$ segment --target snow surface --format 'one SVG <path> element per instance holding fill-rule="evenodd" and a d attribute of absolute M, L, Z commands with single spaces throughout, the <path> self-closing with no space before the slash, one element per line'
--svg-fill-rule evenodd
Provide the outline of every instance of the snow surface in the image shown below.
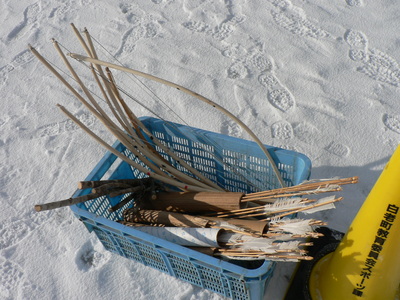
<path fill-rule="evenodd" d="M 368 1 L 360 0 L 321 1 L 315 0 L 219 0 L 159 0 L 117 1 L 71 0 L 21 1 L 1 0 L 0 19 L 0 93 L 1 97 L 0 132 L 0 195 L 1 201 L 0 224 L 0 299 L 224 299 L 218 295 L 175 279 L 158 271 L 107 252 L 73 215 L 69 208 L 39 213 L 33 211 L 34 204 L 69 198 L 76 188 L 76 182 L 85 178 L 105 151 L 69 121 L 56 107 L 57 102 L 64 105 L 89 127 L 104 136 L 110 144 L 114 140 L 53 76 L 26 49 L 30 43 L 57 66 L 63 67 L 49 40 L 54 37 L 69 51 L 84 53 L 70 28 L 71 21 L 80 29 L 87 27 L 91 34 L 123 64 L 177 83 L 214 100 L 239 117 L 267 144 L 295 150 L 306 154 L 313 162 L 312 178 L 360 176 L 360 184 L 345 187 L 345 200 L 337 205 L 337 209 L 316 214 L 333 228 L 345 232 L 398 143 L 400 138 L 399 86 L 400 82 L 399 48 L 400 6 L 397 0 Z M 171 121 L 179 121 L 175 113 L 190 125 L 242 138 L 250 139 L 238 126 L 206 105 L 169 88 L 152 82 L 145 82 L 170 108 L 146 95 L 128 80 L 124 85 L 154 112 Z M 290 276 L 290 265 L 280 264 L 264 299 L 281 299 Z M 139 116 L 153 114 L 132 101 L 131 106 Z M 102 50 L 99 56 L 109 59 Z"/>

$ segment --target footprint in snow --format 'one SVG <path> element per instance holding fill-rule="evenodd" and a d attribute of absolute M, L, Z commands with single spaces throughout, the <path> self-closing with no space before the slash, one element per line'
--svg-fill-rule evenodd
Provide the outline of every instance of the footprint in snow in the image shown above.
<path fill-rule="evenodd" d="M 38 128 L 32 133 L 30 133 L 30 138 L 41 138 L 45 137 L 61 135 L 61 134 L 73 132 L 78 130 L 79 128 L 72 120 L 68 119 L 67 120 L 48 124 L 42 126 Z M 95 124 L 95 117 L 91 114 L 87 112 L 81 112 L 74 115 L 83 123 L 83 124 L 90 128 L 91 126 Z"/>
<path fill-rule="evenodd" d="M 24 50 L 14 57 L 11 62 L 7 64 L 0 68 L 0 84 L 4 84 L 6 81 L 10 72 L 11 72 L 16 68 L 25 64 L 29 62 L 33 59 L 33 54 L 28 50 Z"/>
<path fill-rule="evenodd" d="M 240 12 L 240 6 L 232 3 L 228 3 L 227 8 L 229 12 L 227 18 L 220 23 L 215 25 L 211 25 L 207 23 L 202 21 L 192 20 L 182 23 L 182 26 L 191 31 L 195 33 L 202 33 L 212 37 L 217 40 L 222 41 L 229 37 L 235 30 L 237 26 L 246 21 L 246 16 Z"/>
<path fill-rule="evenodd" d="M 0 257 L 0 299 L 10 300 L 13 299 L 39 299 L 44 297 L 39 295 L 40 289 L 27 280 L 25 275 L 21 268 L 10 260 Z"/>
<path fill-rule="evenodd" d="M 26 237 L 32 234 L 35 229 L 42 224 L 49 221 L 49 217 L 51 213 L 47 214 L 39 214 L 33 211 L 29 211 L 28 213 L 23 215 L 21 214 L 18 219 L 12 218 L 4 220 L 0 225 L 0 250 L 9 248 L 17 244 Z M 10 168 L 6 170 L 6 174 L 11 174 L 15 171 Z M 12 181 L 12 174 L 8 179 L 3 175 L 2 179 Z"/>
<path fill-rule="evenodd" d="M 283 112 L 287 112 L 295 106 L 295 100 L 293 96 L 286 87 L 281 84 L 276 76 L 271 73 L 262 73 L 258 78 L 259 83 L 268 89 L 267 97 L 270 103 L 276 108 Z"/>
<path fill-rule="evenodd" d="M 364 4 L 363 0 L 346 0 L 347 5 L 354 7 L 359 7 L 364 6 Z"/>
<path fill-rule="evenodd" d="M 274 63 L 272 58 L 265 54 L 262 48 L 262 45 L 254 45 L 246 49 L 241 44 L 231 44 L 222 51 L 222 55 L 230 58 L 234 61 L 227 71 L 229 79 L 243 79 L 252 75 L 258 75 L 258 82 L 263 86 L 267 88 L 267 98 L 274 107 L 284 112 L 288 111 L 295 106 L 295 100 L 293 96 L 286 87 L 281 84 L 279 80 L 274 74 Z"/>
<path fill-rule="evenodd" d="M 326 150 L 332 154 L 337 155 L 335 156 L 341 157 L 343 158 L 348 156 L 350 153 L 350 148 L 347 146 L 341 143 L 333 141 L 324 149 Z"/>
<path fill-rule="evenodd" d="M 306 15 L 300 8 L 295 6 L 288 0 L 268 0 L 278 9 L 270 12 L 276 24 L 295 35 L 314 38 L 316 39 L 327 38 L 331 37 L 331 34 L 324 30 L 320 28 L 312 22 L 308 20 Z"/>
<path fill-rule="evenodd" d="M 132 53 L 139 41 L 143 39 L 153 38 L 157 36 L 160 30 L 160 28 L 158 24 L 154 22 L 144 23 L 140 20 L 138 24 L 126 31 L 122 37 L 122 41 L 119 49 L 117 52 L 116 56 L 123 54 L 127 54 Z"/>
<path fill-rule="evenodd" d="M 284 112 L 288 111 L 290 109 L 294 106 L 294 99 L 293 97 L 288 90 L 284 88 L 285 89 L 277 89 L 273 90 L 268 93 L 268 99 L 273 106 L 279 109 Z"/>
<path fill-rule="evenodd" d="M 23 20 L 16 26 L 15 26 L 7 36 L 7 40 L 10 41 L 10 40 L 19 38 L 25 34 L 26 32 L 30 32 L 29 27 L 30 25 L 34 25 L 36 22 L 38 17 L 42 10 L 41 6 L 39 1 L 38 1 L 26 7 L 23 13 Z"/>
<path fill-rule="evenodd" d="M 10 247 L 16 244 L 29 234 L 32 230 L 26 223 L 21 220 L 15 220 L 17 221 L 13 221 L 3 222 L 0 227 L 0 250 L 3 249 Z"/>
<path fill-rule="evenodd" d="M 283 121 L 279 121 L 271 125 L 271 133 L 273 138 L 282 139 L 289 139 L 293 138 L 293 128 L 291 124 L 289 122 L 285 121 L 281 120 Z"/>
<path fill-rule="evenodd" d="M 77 266 L 81 271 L 86 272 L 96 269 L 101 268 L 110 259 L 111 253 L 105 250 L 102 245 L 100 241 L 96 240 L 97 241 L 88 240 L 77 252 L 75 261 Z"/>
<path fill-rule="evenodd" d="M 387 114 L 384 114 L 383 118 L 383 122 L 386 127 L 391 130 L 397 133 L 400 133 L 400 116 L 391 115 Z"/>
<path fill-rule="evenodd" d="M 351 48 L 349 51 L 349 56 L 351 60 L 363 64 L 356 70 L 375 80 L 389 84 L 397 87 L 400 86 L 400 67 L 398 62 L 393 58 L 387 54 L 377 49 L 373 49 L 368 47 L 369 42 L 367 37 L 363 32 L 350 29 L 345 32 L 344 38 Z"/>
<path fill-rule="evenodd" d="M 74 5 L 66 4 L 65 3 L 59 6 L 58 6 L 52 10 L 49 16 L 50 18 L 54 18 L 53 17 L 59 22 L 64 22 L 68 20 L 69 16 L 76 14 L 77 9 L 76 9 Z M 82 3 L 82 5 L 87 5 L 89 4 Z"/>

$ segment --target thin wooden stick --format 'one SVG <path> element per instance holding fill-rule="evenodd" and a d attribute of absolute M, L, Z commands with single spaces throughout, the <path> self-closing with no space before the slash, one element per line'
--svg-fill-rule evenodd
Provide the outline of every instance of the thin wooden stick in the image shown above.
<path fill-rule="evenodd" d="M 110 81 L 112 85 L 114 93 L 116 93 L 116 97 L 120 102 L 130 120 L 132 125 L 136 128 L 137 133 L 146 144 L 148 148 L 152 151 L 154 150 L 146 141 L 143 135 L 140 136 L 142 130 L 146 133 L 155 144 L 159 147 L 168 155 L 177 162 L 209 186 L 214 188 L 217 190 L 223 191 L 223 189 L 199 172 L 199 171 L 192 167 L 184 160 L 175 154 L 171 149 L 167 147 L 153 135 L 132 111 L 126 104 L 122 97 L 119 94 L 118 89 L 112 76 L 110 71 Z M 161 157 L 168 165 L 169 163 L 165 159 Z M 158 155 L 160 153 L 154 152 Z M 107 67 L 106 70 L 110 70 Z"/>
<path fill-rule="evenodd" d="M 140 164 L 136 163 L 108 144 L 88 128 L 67 110 L 62 106 L 58 104 L 58 106 L 62 112 L 63 112 L 89 135 L 101 145 L 109 151 L 127 163 L 150 177 L 165 183 L 173 185 L 185 191 L 199 191 L 197 192 L 205 191 L 209 191 L 201 187 L 189 185 L 188 184 L 177 181 L 171 178 L 162 176 L 152 171 L 147 169 Z"/>
<path fill-rule="evenodd" d="M 44 204 L 39 204 L 34 206 L 34 207 L 37 212 L 54 209 L 72 205 L 92 200 L 105 195 L 105 193 L 93 193 L 74 198 L 70 198 L 65 200 L 57 201 Z"/>
<path fill-rule="evenodd" d="M 358 181 L 358 177 L 351 177 L 347 178 L 330 180 L 319 181 L 317 182 L 305 183 L 298 185 L 288 187 L 253 193 L 247 194 L 243 197 L 243 200 L 257 197 L 264 196 L 277 195 L 285 193 L 302 191 L 309 190 L 313 190 L 326 187 L 330 185 L 341 185 L 357 183 Z"/>
<path fill-rule="evenodd" d="M 206 188 L 209 188 L 210 186 L 201 182 L 198 180 L 180 171 L 175 168 L 167 161 L 153 148 L 147 143 L 143 136 L 140 137 L 141 134 L 139 129 L 137 129 L 137 133 L 131 129 L 130 131 L 131 135 L 137 137 L 138 143 L 142 152 L 147 153 L 147 156 L 154 161 L 164 169 L 180 180 L 186 182 Z M 112 90 L 114 94 L 114 98 L 118 99 L 122 105 L 124 103 L 118 92 L 112 75 L 110 71 L 106 68 L 106 72 L 108 76 L 110 85 Z M 127 123 L 128 123 L 121 109 L 119 108 L 121 116 L 123 116 Z M 128 118 L 132 117 L 132 115 L 128 113 Z M 126 104 L 124 107 L 125 111 L 127 107 Z M 137 127 L 137 125 L 131 124 Z"/>
<path fill-rule="evenodd" d="M 131 186 L 125 183 L 119 183 L 114 182 L 106 184 L 105 184 L 98 187 L 92 189 L 92 193 L 110 192 L 111 190 L 127 188 L 130 188 Z"/>
<path fill-rule="evenodd" d="M 130 143 L 126 140 L 126 134 L 119 134 L 122 132 L 117 132 L 111 128 L 98 112 L 84 99 L 47 61 L 31 46 L 29 46 L 31 51 L 59 80 L 63 82 L 80 101 L 93 113 L 94 113 L 97 118 L 104 123 L 107 128 L 121 141 L 125 141 L 124 145 L 128 147 L 128 149 L 134 152 L 136 150 L 129 146 Z M 146 169 L 126 157 L 107 144 L 103 141 L 99 143 L 115 154 L 122 159 L 143 172 L 152 176 L 156 174 L 158 178 L 164 177 L 164 180 L 159 181 L 165 182 L 176 183 L 172 184 L 180 188 L 185 191 L 189 190 L 194 191 L 207 191 L 212 190 L 210 187 L 204 188 L 199 187 L 195 189 L 195 185 L 185 183 L 181 183 L 168 177 L 156 167 L 152 168 L 154 171 L 150 172 Z M 86 128 L 85 132 L 94 134 L 94 133 L 68 112 L 68 114 L 66 113 L 66 109 L 59 105 L 58 105 L 60 109 L 70 117 L 74 118 L 74 122 L 82 128 Z M 99 141 L 100 137 L 96 136 L 95 140 Z M 60 54 L 62 58 L 63 56 L 62 51 Z M 69 65 L 69 61 L 65 64 Z M 148 162 L 150 165 L 152 164 Z"/>
<path fill-rule="evenodd" d="M 294 255 L 285 255 L 273 254 L 266 252 L 253 253 L 233 252 L 224 253 L 224 251 L 220 252 L 220 248 L 217 253 L 213 255 L 220 256 L 236 257 L 247 258 L 245 257 L 252 258 L 258 258 L 265 257 L 268 259 L 279 259 L 300 260 L 311 260 L 314 258 L 310 256 Z"/>
<path fill-rule="evenodd" d="M 135 70 L 103 61 L 89 57 L 87 57 L 74 53 L 69 54 L 71 57 L 79 60 L 97 64 L 105 66 L 122 71 L 153 80 L 158 82 L 178 89 L 208 104 L 217 109 L 223 113 L 228 116 L 241 126 L 253 139 L 257 143 L 264 153 L 269 161 L 276 176 L 281 186 L 284 187 L 286 186 L 278 169 L 275 162 L 270 154 L 266 148 L 259 139 L 241 120 L 236 117 L 231 113 L 221 106 L 214 102 L 184 87 L 160 78 Z"/>
<path fill-rule="evenodd" d="M 96 188 L 103 185 L 111 183 L 122 183 L 127 184 L 131 186 L 143 185 L 150 184 L 153 180 L 152 178 L 146 177 L 145 178 L 137 179 L 120 179 L 110 180 L 90 181 L 80 181 L 78 184 L 78 189 L 95 188 Z"/>
<path fill-rule="evenodd" d="M 109 212 L 114 212 L 121 208 L 127 204 L 132 200 L 135 198 L 135 194 L 133 193 L 129 195 L 124 199 L 120 201 L 120 202 L 108 209 Z"/>
<path fill-rule="evenodd" d="M 244 196 L 242 200 L 242 202 L 251 202 L 260 203 L 267 202 L 272 203 L 276 201 L 276 200 L 280 198 L 291 197 L 308 195 L 312 195 L 324 193 L 329 192 L 334 192 L 341 191 L 342 189 L 339 185 L 338 187 L 328 190 L 314 190 L 301 192 L 297 192 L 282 194 L 272 195 L 266 196 L 252 197 Z"/>
<path fill-rule="evenodd" d="M 250 217 L 255 215 L 251 215 L 259 211 L 265 211 L 266 207 L 267 206 L 263 205 L 261 206 L 239 209 L 230 211 L 216 212 L 211 213 L 208 215 L 214 215 L 220 218 L 235 216 Z M 297 204 L 301 205 L 299 204 L 304 204 L 311 203 L 317 201 L 314 199 L 309 199 L 305 198 L 300 202 Z M 281 210 L 283 211 L 275 211 L 278 212 L 282 212 L 286 210 Z M 261 215 L 265 214 L 264 212 L 263 214 L 259 214 Z M 260 215 L 256 215 L 254 216 L 258 216 Z"/>
<path fill-rule="evenodd" d="M 123 121 L 118 114 L 114 108 L 113 104 L 113 102 L 115 106 L 115 99 L 113 95 L 108 81 L 107 81 L 101 66 L 95 64 L 95 66 L 101 77 L 108 93 L 109 97 L 105 97 L 106 102 L 114 116 L 125 130 L 129 132 L 130 128 Z M 82 37 L 80 33 L 73 23 L 71 23 L 71 26 L 78 40 L 87 54 L 88 56 L 96 55 L 94 48 L 93 49 L 89 49 L 89 47 L 86 43 Z M 92 72 L 94 77 L 95 77 L 96 82 L 101 86 L 100 81 L 98 81 L 97 74 Z M 92 67 L 91 70 L 93 70 L 94 71 Z M 102 86 L 101 89 L 102 91 Z"/>
<path fill-rule="evenodd" d="M 135 147 L 131 147 L 132 139 L 131 139 L 117 127 L 117 125 L 108 118 L 103 118 L 98 111 L 93 108 L 85 99 L 78 94 L 81 97 L 77 97 L 105 126 L 112 133 L 133 153 L 138 156 L 139 156 L 141 161 L 151 169 L 158 174 L 162 176 L 166 176 L 161 170 L 138 151 Z M 66 58 L 64 54 L 61 50 L 57 42 L 53 39 L 53 43 L 58 53 L 69 70 L 84 92 L 91 102 L 95 107 L 99 107 L 97 103 L 82 81 L 69 62 Z"/>
<path fill-rule="evenodd" d="M 140 191 L 144 191 L 145 189 L 145 187 L 143 186 L 138 186 L 134 187 L 130 187 L 125 189 L 114 191 L 109 193 L 109 196 L 112 198 L 123 194 L 139 192 Z"/>

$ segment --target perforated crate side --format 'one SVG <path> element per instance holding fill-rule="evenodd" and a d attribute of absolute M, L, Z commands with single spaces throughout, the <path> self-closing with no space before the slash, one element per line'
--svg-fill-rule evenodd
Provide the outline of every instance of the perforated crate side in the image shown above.
<path fill-rule="evenodd" d="M 115 222 L 122 219 L 121 213 L 125 208 L 133 203 L 134 199 L 123 208 L 111 214 L 108 209 L 120 201 L 123 196 L 114 198 L 105 196 L 86 202 L 71 207 L 77 217 L 84 222 L 89 231 L 94 231 L 106 249 L 127 258 L 144 264 L 183 280 L 231 298 L 241 300 L 250 300 L 262 299 L 265 287 L 270 279 L 274 268 L 274 263 L 265 261 L 263 265 L 255 269 L 248 269 L 186 248 L 149 235 Z M 250 192 L 256 191 L 254 185 L 260 186 L 260 190 L 280 187 L 269 163 L 265 158 L 263 153 L 255 143 L 177 124 L 166 123 L 160 120 L 148 117 L 141 119 L 151 132 L 168 146 L 173 148 L 184 159 L 210 179 L 231 191 Z M 277 148 L 267 146 L 278 166 L 283 178 L 288 185 L 298 184 L 309 177 L 311 166 L 309 159 L 302 154 Z M 100 180 L 117 158 L 108 152 L 88 176 L 85 180 Z M 130 178 L 141 178 L 146 176 L 123 161 L 107 179 Z M 172 164 L 180 167 L 183 172 L 190 173 L 160 149 L 156 149 Z M 133 159 L 137 159 L 118 142 L 113 147 Z M 75 196 L 86 194 L 91 190 L 76 191 Z"/>

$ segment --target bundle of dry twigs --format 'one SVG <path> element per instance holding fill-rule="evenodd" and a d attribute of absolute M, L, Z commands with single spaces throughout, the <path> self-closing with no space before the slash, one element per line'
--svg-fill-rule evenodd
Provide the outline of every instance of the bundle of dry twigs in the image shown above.
<path fill-rule="evenodd" d="M 311 219 L 301 219 L 285 218 L 299 212 L 311 213 L 324 209 L 330 209 L 343 198 L 327 197 L 316 200 L 301 197 L 342 190 L 341 185 L 357 182 L 357 178 L 336 179 L 311 181 L 292 187 L 286 187 L 276 165 L 265 148 L 250 130 L 239 120 L 220 106 L 204 97 L 175 84 L 150 75 L 98 60 L 97 53 L 89 32 L 85 29 L 82 36 L 72 23 L 73 30 L 88 57 L 75 54 L 69 55 L 82 62 L 86 62 L 97 85 L 111 114 L 107 114 L 72 66 L 57 41 L 53 40 L 54 47 L 79 88 L 75 88 L 34 48 L 30 46 L 30 50 L 113 135 L 133 154 L 134 160 L 119 152 L 92 131 L 62 105 L 57 105 L 67 116 L 102 146 L 141 173 L 146 174 L 147 178 L 86 182 L 80 182 L 78 188 L 83 189 L 92 188 L 91 193 L 78 197 L 34 206 L 37 211 L 52 209 L 98 199 L 103 196 L 114 197 L 125 195 L 120 202 L 110 207 L 110 212 L 123 210 L 123 224 L 138 228 L 153 227 L 201 228 L 219 231 L 215 243 L 219 247 L 212 247 L 211 255 L 240 259 L 256 259 L 265 258 L 277 260 L 289 260 L 310 259 L 303 247 L 309 245 L 304 239 L 318 236 L 313 227 L 325 225 L 322 221 Z M 162 142 L 147 129 L 122 98 L 119 88 L 109 68 L 104 66 L 108 66 L 155 80 L 179 89 L 213 106 L 233 118 L 248 132 L 264 151 L 282 188 L 278 189 L 247 194 L 230 192 L 225 190 L 194 167 L 179 154 Z M 165 155 L 171 158 L 177 165 L 173 165 L 166 159 Z M 182 192 L 170 192 L 171 186 Z"/>
<path fill-rule="evenodd" d="M 95 201 L 101 196 L 107 195 L 112 198 L 121 195 L 125 195 L 119 202 L 109 208 L 110 212 L 121 210 L 123 218 L 119 222 L 125 225 L 134 227 L 139 230 L 144 230 L 149 227 L 182 228 L 193 228 L 193 233 L 206 239 L 214 239 L 211 244 L 201 242 L 201 244 L 181 242 L 183 246 L 193 245 L 209 248 L 207 252 L 215 256 L 241 260 L 266 259 L 284 261 L 311 260 L 304 247 L 312 245 L 306 240 L 321 237 L 320 233 L 315 232 L 314 228 L 327 225 L 322 220 L 293 218 L 297 212 L 309 213 L 334 208 L 333 203 L 343 199 L 332 196 L 314 200 L 299 197 L 299 194 L 317 195 L 323 193 L 341 190 L 341 185 L 358 182 L 356 177 L 340 179 L 310 181 L 296 186 L 249 194 L 226 192 L 167 192 L 162 184 L 148 177 L 140 179 L 128 179 L 78 182 L 78 189 L 92 189 L 90 194 L 65 200 L 34 206 L 37 211 L 52 209 L 87 201 Z M 154 229 L 146 232 L 167 239 L 166 233 Z M 268 204 L 260 203 L 260 195 L 267 197 Z M 241 205 L 251 205 L 245 208 L 226 210 L 229 206 L 235 208 Z M 187 235 L 187 231 L 181 232 L 175 229 L 173 235 Z M 220 229 L 217 235 L 215 229 Z M 257 200 L 248 201 L 253 198 Z"/>

